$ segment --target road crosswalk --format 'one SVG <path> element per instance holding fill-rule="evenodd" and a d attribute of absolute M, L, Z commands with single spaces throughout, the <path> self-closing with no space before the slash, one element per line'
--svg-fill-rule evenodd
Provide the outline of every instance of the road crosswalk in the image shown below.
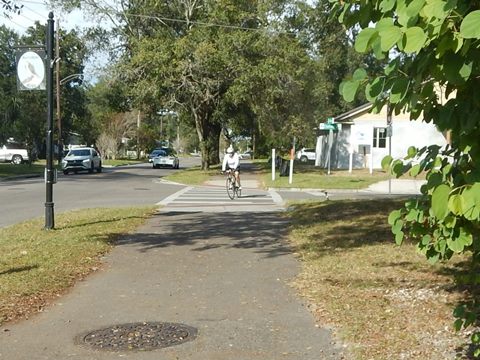
<path fill-rule="evenodd" d="M 195 187 L 187 186 L 161 201 L 156 205 L 160 205 L 160 212 L 167 212 L 173 211 L 182 212 L 191 212 L 195 211 L 210 212 L 260 212 L 283 211 L 283 202 L 280 196 L 276 192 L 250 188 L 244 188 L 242 191 L 242 196 L 233 200 L 229 198 L 224 187 L 216 186 L 205 186 Z"/>

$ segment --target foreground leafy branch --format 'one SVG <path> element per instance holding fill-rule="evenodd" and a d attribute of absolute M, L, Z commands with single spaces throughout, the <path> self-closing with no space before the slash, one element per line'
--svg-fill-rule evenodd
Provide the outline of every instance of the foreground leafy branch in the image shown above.
<path fill-rule="evenodd" d="M 370 52 L 380 59 L 387 59 L 388 63 L 380 74 L 369 74 L 363 69 L 357 69 L 350 78 L 342 83 L 341 90 L 345 99 L 351 101 L 355 98 L 359 89 L 364 90 L 366 98 L 374 104 L 374 111 L 378 111 L 388 103 L 395 115 L 405 110 L 409 112 L 412 120 L 419 119 L 434 123 L 447 137 L 449 144 L 446 148 L 431 146 L 422 149 L 410 148 L 406 157 L 402 159 L 385 158 L 382 164 L 398 177 L 406 173 L 415 176 L 422 172 L 426 173 L 427 182 L 422 188 L 420 197 L 407 202 L 403 208 L 390 213 L 389 221 L 397 243 L 401 244 L 407 238 L 416 241 L 418 249 L 432 262 L 449 259 L 455 254 L 471 254 L 471 274 L 463 279 L 464 285 L 469 285 L 470 299 L 456 308 L 453 314 L 458 318 L 454 325 L 458 329 L 476 325 L 480 318 L 480 309 L 474 285 L 480 283 L 480 276 L 477 272 L 480 258 L 480 169 L 478 165 L 480 158 L 480 110 L 478 81 L 480 70 L 476 60 L 480 54 L 480 9 L 478 1 L 416 0 L 337 1 L 331 0 L 337 7 L 339 20 L 349 29 L 360 30 L 355 39 L 355 49 L 362 54 Z M 474 356 L 480 356 L 480 333 L 475 332 L 471 339 L 474 348 Z"/>

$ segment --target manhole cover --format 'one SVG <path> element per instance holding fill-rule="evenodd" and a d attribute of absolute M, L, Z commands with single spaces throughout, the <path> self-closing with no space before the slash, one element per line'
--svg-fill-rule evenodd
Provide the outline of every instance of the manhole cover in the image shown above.
<path fill-rule="evenodd" d="M 192 340 L 197 336 L 197 329 L 182 324 L 159 322 L 142 322 L 140 323 L 134 323 L 117 325 L 102 329 L 89 332 L 78 337 L 77 342 L 99 350 L 116 351 L 147 351 L 177 345 Z"/>

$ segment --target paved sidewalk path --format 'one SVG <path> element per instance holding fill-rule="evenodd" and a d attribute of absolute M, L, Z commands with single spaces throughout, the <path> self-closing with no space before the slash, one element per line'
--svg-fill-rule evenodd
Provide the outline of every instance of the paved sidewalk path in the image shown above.
<path fill-rule="evenodd" d="M 297 272 L 299 265 L 282 239 L 287 225 L 279 213 L 176 213 L 159 213 L 136 233 L 125 237 L 106 259 L 106 267 L 74 288 L 71 292 L 41 314 L 25 321 L 0 329 L 0 360 L 105 360 L 126 358 L 136 360 L 164 359 L 227 360 L 312 360 L 341 358 L 331 341 L 330 332 L 316 326 L 313 317 L 289 285 Z M 142 322 L 153 321 L 181 323 L 198 329 L 197 339 L 170 348 L 141 352 L 104 352 L 76 345 L 74 339 L 80 334 L 118 324 Z"/>

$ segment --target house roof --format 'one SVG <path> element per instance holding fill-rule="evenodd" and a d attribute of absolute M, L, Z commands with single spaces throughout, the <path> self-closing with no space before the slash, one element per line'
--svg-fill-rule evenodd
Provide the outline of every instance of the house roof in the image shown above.
<path fill-rule="evenodd" d="M 366 104 L 360 106 L 353 109 L 349 111 L 334 117 L 334 121 L 337 122 L 341 122 L 346 123 L 353 118 L 357 116 L 361 115 L 370 111 L 374 104 L 370 103 L 366 103 Z"/>

